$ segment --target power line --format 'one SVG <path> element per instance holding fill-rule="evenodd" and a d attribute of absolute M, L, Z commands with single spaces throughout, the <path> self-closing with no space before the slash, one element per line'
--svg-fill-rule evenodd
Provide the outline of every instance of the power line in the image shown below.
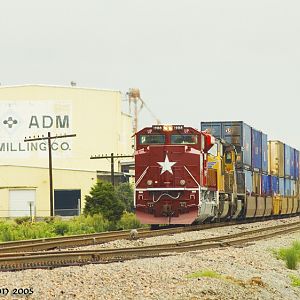
<path fill-rule="evenodd" d="M 132 155 L 124 155 L 120 154 L 114 155 L 114 153 L 111 153 L 111 155 L 103 155 L 103 153 L 100 157 L 100 155 L 96 156 L 91 156 L 90 159 L 106 159 L 110 158 L 111 166 L 111 181 L 112 185 L 115 185 L 114 170 L 114 165 L 115 159 L 122 158 L 131 158 L 134 156 Z"/>
<path fill-rule="evenodd" d="M 52 151 L 51 140 L 54 139 L 70 137 L 75 137 L 76 135 L 77 134 L 62 135 L 58 136 L 58 135 L 53 136 L 52 137 L 50 132 L 49 131 L 46 137 L 42 136 L 43 137 L 33 137 L 26 138 L 25 136 L 24 142 L 37 141 L 43 140 L 47 140 L 48 142 L 48 147 L 49 167 L 49 180 L 50 198 L 50 215 L 53 216 L 53 184 L 52 165 Z"/>

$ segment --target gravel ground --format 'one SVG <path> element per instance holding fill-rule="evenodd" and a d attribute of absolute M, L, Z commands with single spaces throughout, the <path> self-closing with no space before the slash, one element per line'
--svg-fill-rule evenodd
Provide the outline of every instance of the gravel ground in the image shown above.
<path fill-rule="evenodd" d="M 300 232 L 291 234 L 265 241 L 259 241 L 249 246 L 242 248 L 224 248 L 186 253 L 164 257 L 129 261 L 104 265 L 90 265 L 79 267 L 68 267 L 51 270 L 29 270 L 12 273 L 0 273 L 0 292 L 5 287 L 11 291 L 15 288 L 32 288 L 34 292 L 28 299 L 181 299 L 291 299 L 300 299 L 300 287 L 292 287 L 289 276 L 291 273 L 300 277 L 300 270 L 292 271 L 287 269 L 282 261 L 275 258 L 271 250 L 289 245 L 295 240 L 300 240 Z M 185 240 L 222 234 L 226 232 L 230 233 L 252 228 L 259 228 L 262 224 L 256 223 L 248 225 L 241 225 L 219 229 L 207 230 L 196 233 L 188 233 L 171 236 L 145 239 L 142 243 L 154 243 L 171 242 L 175 240 Z M 223 276 L 220 278 L 188 278 L 189 274 L 204 270 L 209 270 L 217 272 Z M 122 243 L 121 247 L 130 244 L 142 241 L 117 241 Z M 291 220 L 277 221 L 264 222 L 269 225 L 277 223 L 291 222 Z M 9 293 L 4 299 L 13 299 Z M 116 245 L 112 242 L 105 246 Z M 192 236 L 199 233 L 198 237 Z M 20 299 L 21 295 L 14 299 Z"/>
<path fill-rule="evenodd" d="M 70 250 L 88 250 L 108 248 L 123 248 L 144 246 L 171 243 L 201 239 L 242 232 L 243 231 L 256 229 L 295 222 L 300 220 L 299 216 L 293 218 L 273 220 L 262 222 L 258 222 L 250 224 L 243 224 L 231 226 L 210 229 L 176 234 L 147 238 L 143 238 L 136 240 L 118 240 L 102 244 L 87 246 L 76 248 Z"/>

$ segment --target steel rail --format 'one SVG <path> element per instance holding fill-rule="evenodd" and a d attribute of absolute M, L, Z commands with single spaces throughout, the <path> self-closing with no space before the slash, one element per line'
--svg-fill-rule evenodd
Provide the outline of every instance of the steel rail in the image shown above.
<path fill-rule="evenodd" d="M 37 251 L 46 250 L 68 248 L 100 244 L 112 241 L 124 239 L 131 239 L 130 234 L 131 230 L 123 230 L 121 231 L 113 231 L 97 233 L 78 235 L 66 236 L 50 238 L 46 238 L 29 240 L 13 241 L 0 243 L 0 253 L 21 252 Z M 179 233 L 209 229 L 213 228 L 230 226 L 235 225 L 249 223 L 262 222 L 262 219 L 257 219 L 251 220 L 245 219 L 247 220 L 237 220 L 214 223 L 210 223 L 191 226 L 170 228 L 155 230 L 150 230 L 147 228 L 142 228 L 137 230 L 139 238 L 143 238 L 150 237 L 168 235 Z"/>
<path fill-rule="evenodd" d="M 106 263 L 139 258 L 163 256 L 190 251 L 195 251 L 223 247 L 235 246 L 248 244 L 259 240 L 293 232 L 300 230 L 300 222 L 293 223 L 270 227 L 247 231 L 241 233 L 209 238 L 200 240 L 177 243 L 147 246 L 131 248 L 109 249 L 93 250 L 65 251 L 33 253 L 12 253 L 0 255 L 0 271 L 6 271 L 21 270 L 31 268 L 50 268 L 71 265 L 79 265 L 91 263 Z"/>
<path fill-rule="evenodd" d="M 122 239 L 131 239 L 130 234 L 131 230 L 124 231 L 110 232 L 103 233 L 84 235 L 67 236 L 63 237 L 52 238 L 33 240 L 16 241 L 10 242 L 0 243 L 0 253 L 2 253 L 32 251 L 51 250 L 50 249 L 84 246 L 99 244 Z M 139 238 L 143 238 L 150 237 L 166 235 L 208 229 L 219 227 L 230 226 L 238 224 L 237 221 L 230 221 L 232 222 L 215 223 L 203 224 L 194 226 L 170 228 L 157 230 L 141 229 L 137 230 Z"/>

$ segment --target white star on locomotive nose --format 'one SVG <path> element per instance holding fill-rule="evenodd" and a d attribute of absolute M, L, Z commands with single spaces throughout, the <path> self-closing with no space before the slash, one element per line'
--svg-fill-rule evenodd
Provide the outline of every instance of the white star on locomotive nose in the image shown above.
<path fill-rule="evenodd" d="M 166 154 L 165 161 L 163 162 L 156 162 L 162 167 L 161 174 L 162 174 L 167 171 L 171 173 L 172 174 L 173 174 L 172 167 L 175 163 L 176 165 L 176 162 L 170 162 L 168 157 Z"/>

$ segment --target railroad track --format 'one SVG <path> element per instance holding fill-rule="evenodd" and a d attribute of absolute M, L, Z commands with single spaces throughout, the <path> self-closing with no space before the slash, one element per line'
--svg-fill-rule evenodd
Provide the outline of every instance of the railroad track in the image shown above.
<path fill-rule="evenodd" d="M 77 250 L 49 252 L 4 253 L 0 254 L 0 271 L 13 271 L 31 268 L 50 268 L 66 266 L 80 265 L 94 263 L 107 263 L 150 257 L 166 256 L 189 251 L 196 251 L 222 247 L 237 246 L 244 246 L 252 242 L 294 232 L 300 230 L 300 222 L 292 223 L 246 231 L 239 233 L 209 238 L 191 241 L 165 244 L 130 248 L 92 250 Z"/>
<path fill-rule="evenodd" d="M 29 240 L 15 241 L 0 243 L 0 253 L 24 252 L 35 251 L 42 251 L 54 249 L 59 249 L 100 244 L 116 240 L 126 239 L 130 239 L 130 234 L 131 230 L 122 230 L 124 231 L 107 232 L 82 235 L 66 236 L 62 237 L 48 238 Z M 230 222 L 214 223 L 183 227 L 179 227 L 156 230 L 142 229 L 138 229 L 138 237 L 141 238 L 151 237 L 163 235 L 167 235 L 192 231 L 202 230 L 211 228 L 229 226 L 238 224 L 242 221 L 232 221 Z"/>

